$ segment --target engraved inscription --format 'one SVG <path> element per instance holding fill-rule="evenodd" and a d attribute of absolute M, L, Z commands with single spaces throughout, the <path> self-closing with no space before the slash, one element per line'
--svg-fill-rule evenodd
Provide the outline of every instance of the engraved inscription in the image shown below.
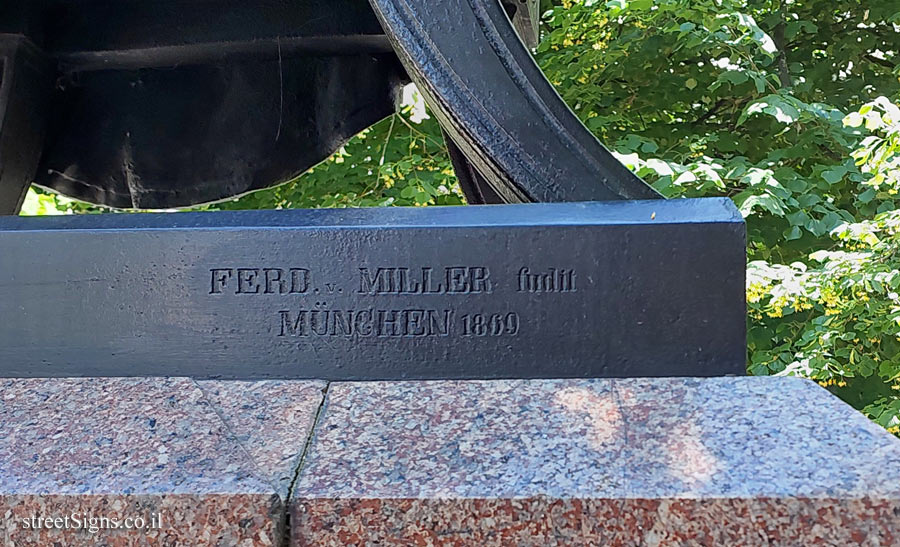
<path fill-rule="evenodd" d="M 387 310 L 383 309 L 367 309 L 365 310 L 300 310 L 296 312 L 285 310 L 279 311 L 281 322 L 279 336 L 336 336 L 347 335 L 392 337 L 449 336 L 453 310 L 417 309 Z"/>
<path fill-rule="evenodd" d="M 518 277 L 518 292 L 541 293 L 557 293 L 576 292 L 576 274 L 575 270 L 569 269 L 564 269 L 550 268 L 546 271 L 538 272 L 532 272 L 528 267 L 524 267 L 519 270 Z"/>
<path fill-rule="evenodd" d="M 576 293 L 577 272 L 570 268 L 532 268 L 525 266 L 511 272 L 510 279 L 495 279 L 487 266 L 401 266 L 359 266 L 348 272 L 354 286 L 349 287 L 332 279 L 323 280 L 309 269 L 301 267 L 231 267 L 210 269 L 209 294 L 220 298 L 224 295 L 279 295 L 298 298 L 290 307 L 276 308 L 273 334 L 280 338 L 303 337 L 365 337 L 406 338 L 459 336 L 468 337 L 516 337 L 527 324 L 517 311 L 474 308 L 463 303 L 482 303 L 485 296 L 504 291 L 545 295 Z M 405 308 L 378 307 L 370 298 L 385 302 L 384 297 L 403 296 L 423 296 L 422 302 L 433 301 L 428 295 L 452 295 L 461 304 L 440 308 L 415 307 Z M 362 302 L 372 307 L 354 308 L 354 304 L 338 310 L 332 298 Z"/>
<path fill-rule="evenodd" d="M 304 294 L 308 291 L 310 282 L 308 269 L 302 268 L 216 268 L 211 270 L 211 285 L 210 294 L 222 294 L 227 291 L 236 294 Z"/>
<path fill-rule="evenodd" d="M 414 269 L 403 267 L 379 267 L 373 272 L 367 267 L 359 267 L 359 294 L 370 295 L 405 294 L 480 294 L 493 292 L 488 268 L 480 266 L 475 267 L 455 266 L 445 268 L 438 274 L 430 266 Z"/>
<path fill-rule="evenodd" d="M 504 314 L 493 314 L 489 315 L 483 314 L 462 315 L 463 329 L 462 335 L 467 336 L 494 336 L 494 337 L 506 335 L 511 336 L 516 336 L 519 330 L 520 322 L 518 314 L 514 312 Z"/>

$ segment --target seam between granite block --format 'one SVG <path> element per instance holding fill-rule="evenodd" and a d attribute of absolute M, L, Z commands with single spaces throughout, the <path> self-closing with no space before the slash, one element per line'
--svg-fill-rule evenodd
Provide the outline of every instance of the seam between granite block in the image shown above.
<path fill-rule="evenodd" d="M 624 400 L 620 391 L 621 383 L 618 379 L 614 378 L 609 380 L 618 411 L 621 417 L 623 442 L 623 453 L 618 454 L 622 462 L 621 471 L 622 488 L 621 497 L 626 498 L 632 497 L 634 493 L 631 483 L 631 477 L 629 471 L 630 453 L 632 449 L 630 438 L 631 428 L 628 413 L 625 407 Z"/>
<path fill-rule="evenodd" d="M 282 513 L 279 520 L 278 527 L 281 532 L 281 541 L 275 544 L 289 546 L 291 534 L 290 513 L 292 496 L 302 468 L 312 443 L 316 429 L 321 420 L 326 402 L 331 382 L 325 382 L 325 386 L 321 391 L 321 398 L 302 450 L 296 461 L 293 471 L 292 479 L 285 496 L 282 500 Z M 208 392 L 196 378 L 189 378 L 202 394 L 204 400 L 222 423 L 226 430 L 257 472 L 272 488 L 276 496 L 281 497 L 278 485 L 272 483 L 268 474 L 264 473 L 244 443 L 240 440 L 222 411 L 213 401 Z"/>
<path fill-rule="evenodd" d="M 285 502 L 283 507 L 282 526 L 282 545 L 287 546 L 291 545 L 294 524 L 291 521 L 294 491 L 299 480 L 302 469 L 313 443 L 316 431 L 323 418 L 328 398 L 329 390 L 332 382 L 326 381 L 324 388 L 322 390 L 322 397 L 315 415 L 302 451 L 293 470 L 293 476 L 288 488 Z"/>
<path fill-rule="evenodd" d="M 287 496 L 288 505 L 293 497 L 294 491 L 301 474 L 302 469 L 313 443 L 316 431 L 323 418 L 327 404 L 330 387 L 332 382 L 328 381 L 322 391 L 322 398 L 316 412 L 305 444 L 294 469 L 293 477 L 289 486 Z"/>
<path fill-rule="evenodd" d="M 269 474 L 263 472 L 255 459 L 233 429 L 230 423 L 226 418 L 219 407 L 213 402 L 208 393 L 195 378 L 190 378 L 191 382 L 201 391 L 203 398 L 221 422 L 231 437 L 243 453 L 259 476 L 261 478 L 272 487 L 275 493 L 280 496 L 278 485 L 273 483 Z"/>

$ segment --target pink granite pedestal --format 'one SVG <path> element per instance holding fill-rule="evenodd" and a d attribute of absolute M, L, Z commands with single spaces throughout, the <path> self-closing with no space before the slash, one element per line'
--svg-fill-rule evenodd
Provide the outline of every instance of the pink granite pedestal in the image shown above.
<path fill-rule="evenodd" d="M 0 513 L 4 517 L 3 545 L 477 545 L 900 545 L 900 442 L 813 383 L 786 378 L 650 379 L 331 383 L 312 381 L 226 382 L 172 378 L 0 380 Z M 89 530 L 87 518 L 117 520 L 120 529 Z M 143 529 L 123 529 L 124 518 L 144 518 Z"/>
<path fill-rule="evenodd" d="M 719 378 L 332 384 L 292 498 L 292 540 L 294 545 L 778 545 L 900 545 L 900 442 L 812 382 L 787 378 Z"/>
<path fill-rule="evenodd" d="M 323 394 L 324 382 L 198 382 L 183 378 L 88 379 L 0 380 L 0 513 L 5 525 L 0 533 L 3 546 L 236 545 L 278 545 L 283 543 L 288 490 Z"/>

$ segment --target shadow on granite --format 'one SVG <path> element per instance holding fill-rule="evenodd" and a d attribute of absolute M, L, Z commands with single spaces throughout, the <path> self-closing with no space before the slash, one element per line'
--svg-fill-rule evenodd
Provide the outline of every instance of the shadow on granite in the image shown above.
<path fill-rule="evenodd" d="M 223 386 L 215 382 L 198 383 L 185 378 L 54 379 L 0 380 L 0 513 L 7 523 L 1 536 L 5 545 L 274 545 L 282 541 L 287 488 L 295 468 L 322 397 L 323 382 L 260 383 L 236 382 Z"/>
<path fill-rule="evenodd" d="M 900 545 L 900 484 L 887 470 L 900 468 L 900 442 L 811 382 L 786 378 L 721 378 L 455 382 L 332 383 L 293 497 L 291 530 L 293 545 L 388 544 L 542 545 L 567 544 L 604 545 L 798 545 Z"/>

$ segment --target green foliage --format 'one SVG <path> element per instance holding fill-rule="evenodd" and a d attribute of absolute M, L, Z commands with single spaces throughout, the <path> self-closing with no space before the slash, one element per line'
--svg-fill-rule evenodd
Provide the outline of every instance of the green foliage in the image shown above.
<path fill-rule="evenodd" d="M 579 1 L 563 0 L 550 5 L 545 20 L 547 34 L 536 55 L 549 78 L 583 122 L 618 153 L 621 159 L 668 197 L 726 195 L 733 199 L 748 222 L 749 367 L 752 374 L 798 374 L 817 380 L 895 433 L 900 432 L 900 281 L 897 129 L 900 119 L 895 103 L 900 97 L 900 3 L 851 0 L 733 0 Z"/>
<path fill-rule="evenodd" d="M 858 188 L 864 177 L 849 155 L 856 147 L 858 133 L 842 124 L 844 113 L 880 95 L 896 96 L 898 84 L 896 65 L 900 43 L 895 25 L 900 18 L 900 5 L 894 2 L 799 0 L 793 2 L 716 0 L 597 3 L 565 0 L 550 10 L 546 19 L 549 34 L 539 47 L 538 57 L 549 78 L 587 126 L 666 196 L 730 195 L 747 217 L 751 258 L 788 262 L 804 258 L 811 249 L 830 246 L 829 232 L 841 224 L 896 208 L 896 196 L 878 192 L 861 195 Z"/>
<path fill-rule="evenodd" d="M 891 431 L 900 435 L 900 264 L 900 210 L 892 210 L 860 222 L 842 224 L 830 234 L 838 247 L 811 253 L 809 263 L 798 262 L 788 266 L 751 261 L 748 270 L 748 301 L 752 324 L 749 334 L 751 354 L 750 371 L 755 374 L 791 374 L 812 378 L 833 389 Z M 900 108 L 882 97 L 845 117 L 845 123 L 852 127 L 864 126 L 875 133 L 864 138 L 852 155 L 867 178 L 861 187 L 861 193 L 896 195 L 900 184 Z"/>
<path fill-rule="evenodd" d="M 59 215 L 69 212 L 69 208 L 62 204 L 67 198 L 53 194 L 45 193 L 33 188 L 29 190 L 21 209 L 21 214 L 27 216 Z"/>

